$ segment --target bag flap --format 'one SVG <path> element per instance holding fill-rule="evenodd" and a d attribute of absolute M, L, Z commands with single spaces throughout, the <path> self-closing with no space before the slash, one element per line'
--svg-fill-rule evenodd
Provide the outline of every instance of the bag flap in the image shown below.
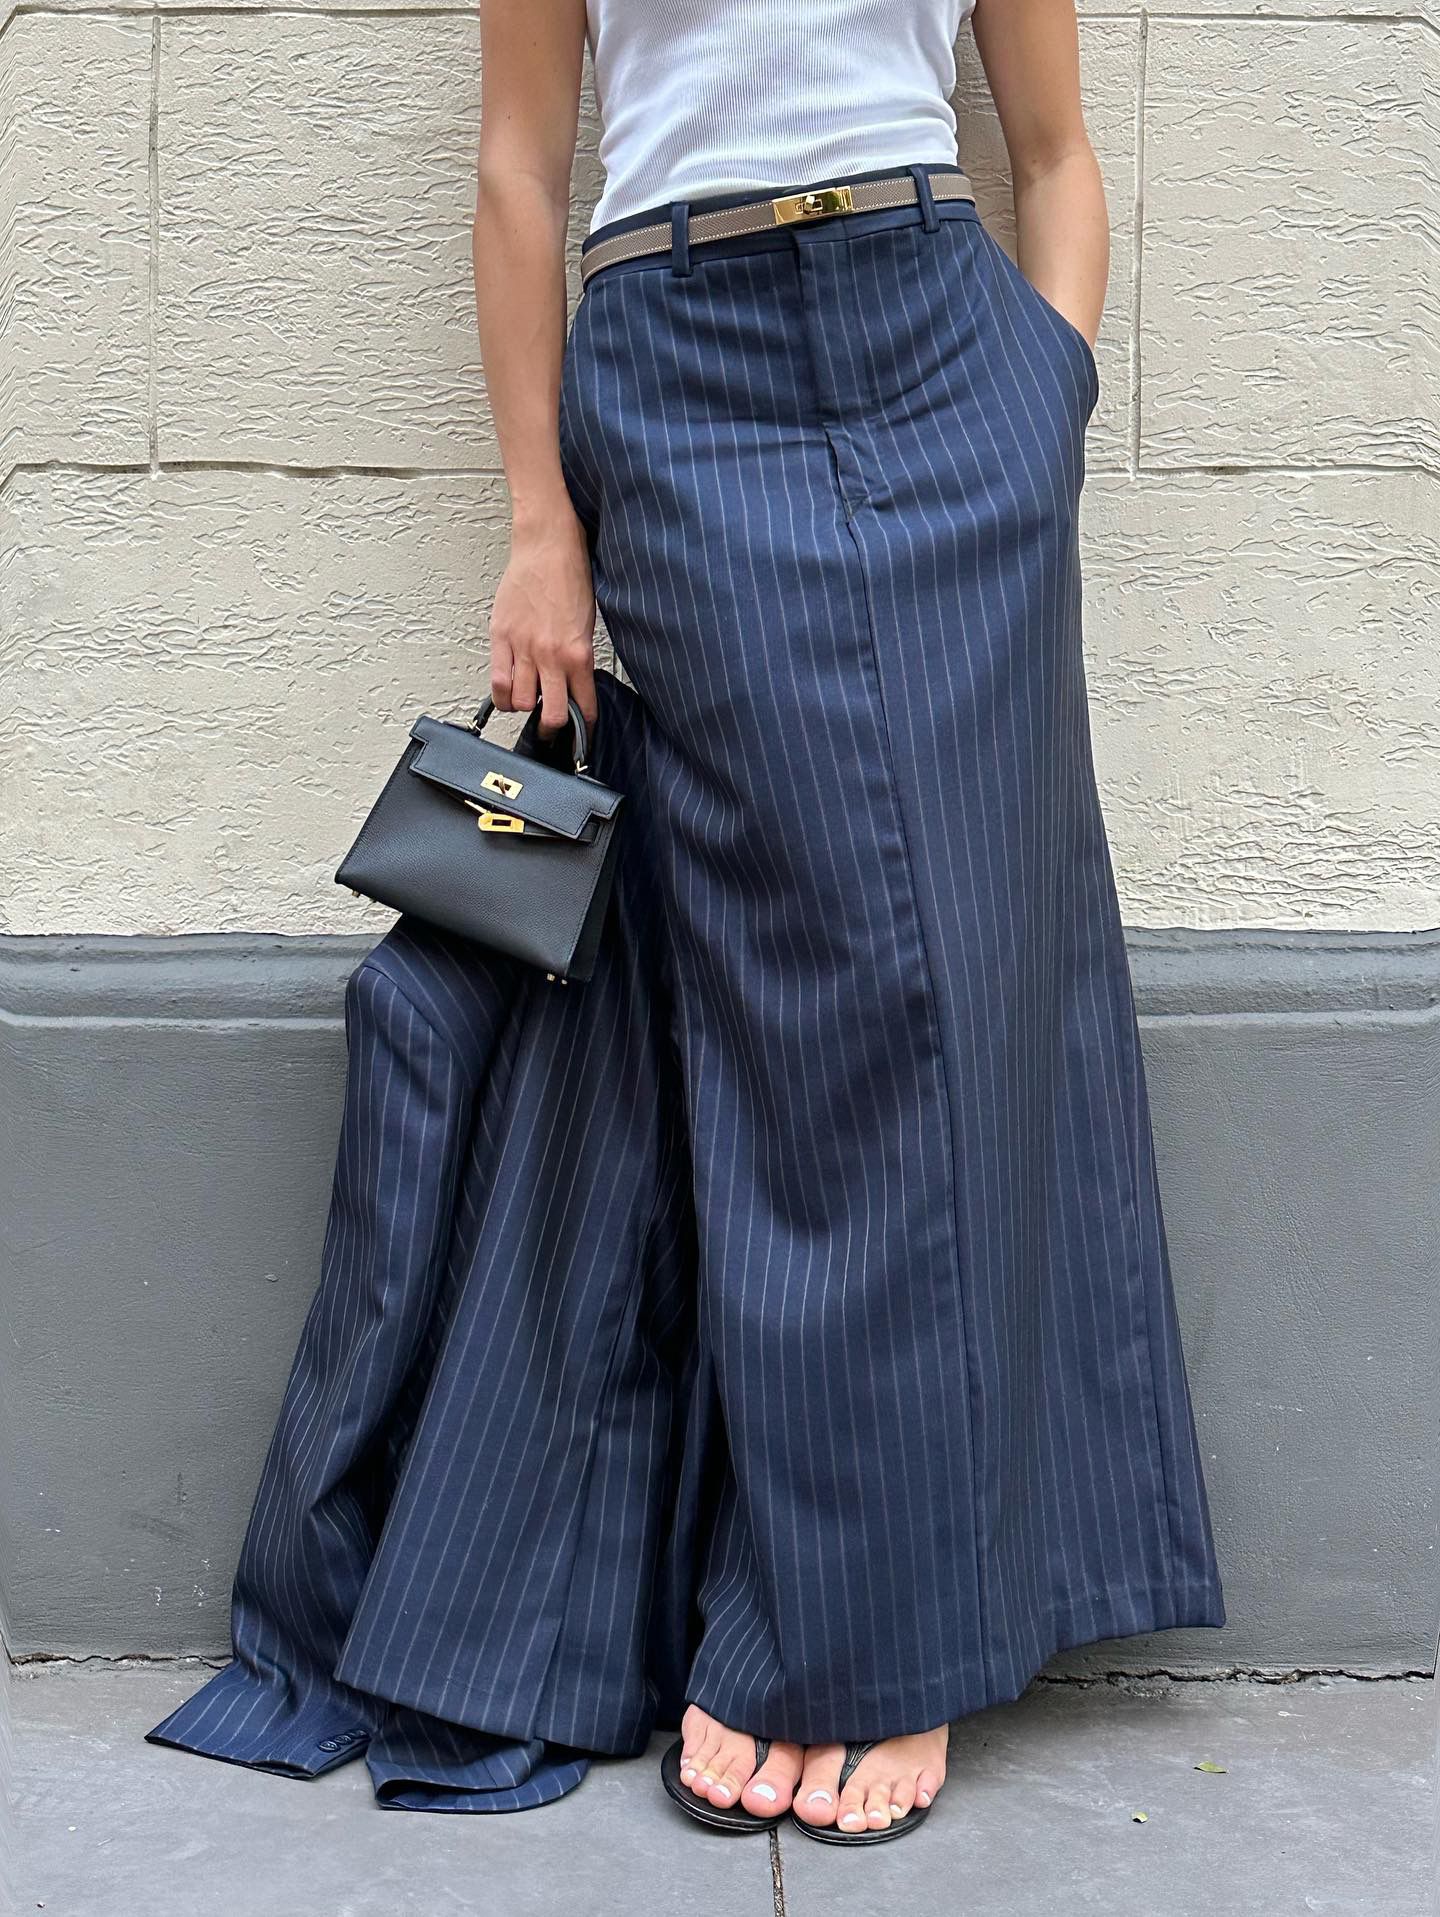
<path fill-rule="evenodd" d="M 585 775 L 562 771 L 485 739 L 472 728 L 421 715 L 411 727 L 411 736 L 422 743 L 410 769 L 413 773 L 499 811 L 511 813 L 570 839 L 581 839 L 593 818 L 612 819 L 624 795 Z M 509 781 L 520 780 L 519 793 L 503 792 L 484 785 L 485 774 L 494 772 Z"/>

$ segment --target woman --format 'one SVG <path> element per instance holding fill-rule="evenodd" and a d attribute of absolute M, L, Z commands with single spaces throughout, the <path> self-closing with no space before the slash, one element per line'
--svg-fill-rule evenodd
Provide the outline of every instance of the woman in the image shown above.
<path fill-rule="evenodd" d="M 673 959 L 699 1242 L 700 1315 L 726 1431 L 725 1485 L 695 1598 L 702 1623 L 666 1787 L 704 1822 L 757 1830 L 784 1812 L 827 1841 L 878 1841 L 916 1827 L 944 1780 L 948 1722 L 1018 1692 L 1056 1649 L 1105 1637 L 1225 1620 L 1159 1213 L 1143 1068 L 1085 714 L 1076 523 L 1108 256 L 1106 201 L 1082 120 L 1073 0 L 981 0 L 971 23 L 1013 166 L 1019 268 L 984 230 L 956 157 L 952 54 L 964 0 L 588 0 L 482 0 L 483 90 L 475 260 L 482 354 L 513 507 L 513 538 L 491 625 L 493 698 L 558 731 L 571 695 L 593 720 L 596 605 L 647 715 L 647 782 Z M 583 250 L 584 290 L 567 340 L 563 250 L 587 31 L 603 125 L 604 190 Z"/>
<path fill-rule="evenodd" d="M 295 1779 L 365 1756 L 381 1805 L 456 1813 L 532 1809 L 577 1787 L 596 1753 L 638 1755 L 658 1724 L 682 1730 L 661 1763 L 665 1789 L 703 1823 L 757 1833 L 779 1818 L 830 1844 L 886 1842 L 919 1828 L 944 1780 L 948 1723 L 1020 1692 L 1055 1650 L 1108 1637 L 1225 1621 L 1162 1228 L 1142 1060 L 1087 731 L 1076 526 L 1106 252 L 1105 202 L 1079 116 L 1072 0 L 981 0 L 974 24 L 1014 162 L 1022 273 L 985 232 L 955 155 L 951 55 L 962 0 L 674 0 L 485 0 L 476 280 L 482 343 L 515 524 L 491 626 L 494 701 L 529 713 L 520 749 L 560 752 L 569 695 L 595 725 L 591 766 L 626 797 L 612 911 L 590 981 L 576 990 L 404 915 L 347 982 L 347 1093 L 323 1260 L 234 1578 L 231 1661 L 146 1736 Z M 587 27 L 604 120 L 605 191 L 584 246 L 583 294 L 567 338 L 563 248 Z M 597 604 L 632 684 L 593 668 Z"/>

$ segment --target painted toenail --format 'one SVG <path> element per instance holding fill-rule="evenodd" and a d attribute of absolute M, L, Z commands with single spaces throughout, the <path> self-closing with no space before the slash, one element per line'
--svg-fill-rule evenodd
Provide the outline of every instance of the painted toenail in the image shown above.
<path fill-rule="evenodd" d="M 695 1773 L 693 1765 L 687 1765 L 681 1769 L 680 1776 L 683 1781 L 688 1781 L 694 1777 Z"/>
<path fill-rule="evenodd" d="M 753 1784 L 753 1793 L 769 1801 L 775 1801 L 777 1794 L 775 1789 L 767 1783 L 762 1783 Z"/>
<path fill-rule="evenodd" d="M 828 1804 L 833 1802 L 833 1798 L 829 1792 L 822 1790 L 817 1790 L 810 1793 L 808 1801 L 814 1803 L 823 1803 Z"/>
<path fill-rule="evenodd" d="M 894 1816 L 899 1817 L 906 1814 L 904 1807 L 898 1804 L 892 1803 L 889 1807 L 890 1811 Z"/>
<path fill-rule="evenodd" d="M 841 1822 L 847 1824 L 855 1824 L 865 1821 L 861 1813 L 857 1811 L 852 1811 L 844 1814 L 841 1819 Z"/>
<path fill-rule="evenodd" d="M 729 1798 L 732 1793 L 728 1786 L 721 1784 L 713 1787 L 718 1795 L 725 1798 Z"/>
<path fill-rule="evenodd" d="M 931 1794 L 927 1792 L 922 1791 L 918 1793 L 918 1800 L 923 1805 L 928 1805 L 931 1800 Z"/>

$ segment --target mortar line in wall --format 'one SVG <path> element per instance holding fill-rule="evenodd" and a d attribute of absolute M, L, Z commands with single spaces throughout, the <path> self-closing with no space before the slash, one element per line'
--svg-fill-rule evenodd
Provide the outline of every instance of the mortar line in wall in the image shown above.
<path fill-rule="evenodd" d="M 1227 1663 L 1210 1667 L 1187 1665 L 1130 1666 L 1042 1672 L 1033 1680 L 1038 1688 L 1121 1690 L 1158 1681 L 1180 1685 L 1257 1684 L 1279 1688 L 1319 1688 L 1327 1679 L 1377 1686 L 1436 1682 L 1436 1671 L 1427 1664 L 1379 1670 L 1341 1663 L 1304 1665 Z M 87 1666 L 108 1674 L 131 1667 L 145 1671 L 190 1669 L 197 1664 L 222 1669 L 231 1661 L 231 1654 L 221 1647 L 208 1652 L 124 1651 L 114 1653 L 34 1650 L 11 1655 L 10 1662 L 16 1673 L 24 1672 L 27 1682 L 50 1671 L 73 1673 Z"/>
<path fill-rule="evenodd" d="M 1319 476 L 1386 475 L 1440 479 L 1440 466 L 1417 461 L 1400 464 L 1355 461 L 1345 462 L 1250 462 L 1227 460 L 1223 461 L 1167 464 L 1138 464 L 1130 475 L 1138 480 L 1151 480 L 1185 476 L 1223 478 L 1253 474 L 1283 477 Z"/>
<path fill-rule="evenodd" d="M 1138 1024 L 1142 1036 L 1162 1029 L 1179 1035 L 1220 1028 L 1236 1033 L 1272 1029 L 1280 1022 L 1292 1030 L 1335 1032 L 1345 1030 L 1418 1032 L 1440 1023 L 1440 1006 L 1354 1005 L 1312 1007 L 1270 1005 L 1249 1012 L 1230 1005 L 1182 1010 L 1139 1011 Z M 202 1012 L 161 1015 L 139 1011 L 108 1014 L 14 1012 L 0 1006 L 0 1032 L 31 1033 L 46 1031 L 103 1034 L 141 1029 L 158 1032 L 188 1031 L 216 1037 L 281 1028 L 294 1032 L 323 1033 L 343 1029 L 342 1011 L 306 1014 L 276 1009 L 269 1012 L 230 1016 Z M 307 932 L 299 936 L 344 945 L 355 937 L 351 932 Z M 161 939 L 191 936 L 183 932 L 169 935 L 140 932 L 96 935 L 112 938 Z M 387 928 L 378 923 L 368 928 L 368 935 L 376 941 Z"/>
<path fill-rule="evenodd" d="M 502 466 L 409 467 L 355 464 L 306 465 L 256 461 L 161 460 L 157 465 L 139 461 L 90 462 L 59 459 L 16 463 L 0 479 L 0 498 L 14 479 L 52 474 L 162 477 L 167 475 L 208 474 L 264 475 L 288 479 L 373 478 L 409 482 L 421 480 L 505 480 Z M 1107 466 L 1097 458 L 1089 468 L 1098 479 L 1119 474 L 1138 482 L 1190 477 L 1225 478 L 1267 475 L 1281 478 L 1371 476 L 1440 480 L 1440 469 L 1417 462 L 1398 464 L 1355 462 L 1203 462 L 1169 465 Z"/>
<path fill-rule="evenodd" d="M 151 60 L 151 80 L 148 146 L 148 177 L 150 202 L 148 282 L 148 432 L 151 475 L 157 475 L 160 469 L 158 434 L 158 354 L 160 219 L 159 190 L 159 143 L 161 14 L 157 3 L 153 10 Z"/>
<path fill-rule="evenodd" d="M 1320 25 L 1333 24 L 1412 24 L 1440 33 L 1440 24 L 1424 13 L 1410 10 L 1393 12 L 1338 9 L 1323 11 L 1242 10 L 1237 7 L 1222 7 L 1214 9 L 1148 9 L 1142 6 L 1104 13 L 1085 8 L 1080 15 L 1081 24 L 1093 20 L 1134 22 L 1147 15 L 1152 19 L 1209 24 L 1265 25 L 1282 24 Z"/>
<path fill-rule="evenodd" d="M 196 19 L 218 17 L 383 19 L 387 20 L 474 17 L 474 5 L 446 4 L 444 0 L 428 0 L 413 6 L 350 6 L 323 4 L 284 7 L 265 4 L 244 4 L 244 0 L 220 0 L 219 4 L 167 5 L 164 0 L 135 0 L 135 4 L 124 4 L 122 0 L 100 0 L 95 4 L 57 4 L 55 0 L 19 0 L 0 21 L 0 39 L 15 20 L 23 17 L 101 19 L 148 19 L 154 14 L 169 18 Z"/>
<path fill-rule="evenodd" d="M 228 0 L 212 5 L 165 5 L 162 0 L 137 0 L 137 4 L 56 5 L 55 0 L 20 0 L 0 22 L 0 40 L 14 21 L 22 17 L 147 18 L 153 13 L 175 18 L 248 17 L 371 19 L 397 20 L 474 17 L 474 5 L 442 4 L 432 0 L 412 6 L 347 6 L 321 3 L 311 6 L 284 6 Z M 1416 11 L 1241 11 L 1237 6 L 1206 10 L 1174 10 L 1159 16 L 1167 20 L 1212 24 L 1227 22 L 1242 25 L 1299 24 L 1414 25 L 1440 36 L 1440 21 Z M 1081 22 L 1134 22 L 1143 17 L 1143 7 L 1084 11 Z"/>
<path fill-rule="evenodd" d="M 30 1031 L 51 1030 L 97 1033 L 139 1028 L 157 1031 L 189 1030 L 220 1036 L 282 1027 L 291 1031 L 330 1032 L 344 1025 L 340 1011 L 325 1015 L 296 1014 L 278 1010 L 267 1013 L 233 1017 L 199 1014 L 151 1015 L 144 1012 L 88 1015 L 15 1013 L 0 1007 L 0 1030 Z M 329 934 L 335 938 L 346 938 L 349 934 Z M 323 937 L 327 934 L 306 934 Z"/>
<path fill-rule="evenodd" d="M 247 5 L 241 0 L 227 0 L 226 4 L 211 6 L 200 0 L 194 5 L 168 5 L 159 0 L 165 14 L 194 19 L 218 12 L 233 16 L 253 15 L 292 19 L 306 19 L 318 16 L 355 20 L 372 19 L 399 20 L 429 17 L 474 17 L 476 9 L 473 5 L 444 4 L 444 0 L 428 0 L 413 6 L 370 6 L 359 4 L 349 6 L 328 4 L 284 6 L 263 3 Z"/>
<path fill-rule="evenodd" d="M 1132 477 L 1139 473 L 1141 460 L 1141 416 L 1143 365 L 1141 324 L 1143 256 L 1144 248 L 1145 117 L 1148 65 L 1149 13 L 1142 8 L 1139 24 L 1134 130 L 1135 162 L 1132 208 L 1132 262 L 1130 296 L 1131 377 L 1129 470 Z"/>
<path fill-rule="evenodd" d="M 233 473 L 305 479 L 362 477 L 408 481 L 424 479 L 504 479 L 503 467 L 417 467 L 346 465 L 309 466 L 269 462 L 161 460 L 157 465 L 138 461 L 91 462 L 60 459 L 15 463 L 0 480 L 0 497 L 16 478 L 53 474 L 163 477 L 167 474 Z"/>

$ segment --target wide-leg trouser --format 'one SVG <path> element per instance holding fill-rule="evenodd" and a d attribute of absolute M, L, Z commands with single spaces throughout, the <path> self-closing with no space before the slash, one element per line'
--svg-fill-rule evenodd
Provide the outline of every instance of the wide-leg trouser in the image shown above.
<path fill-rule="evenodd" d="M 561 412 L 567 476 L 592 540 L 598 599 L 615 649 L 650 714 L 645 746 L 673 951 L 699 1242 L 702 1350 L 715 1368 L 733 1471 L 698 1593 L 705 1624 L 688 1694 L 726 1721 L 785 1738 L 869 1737 L 932 1725 L 1018 1691 L 1056 1647 L 1175 1625 L 1220 1623 L 1223 1611 L 1169 1273 L 1125 946 L 1091 756 L 1082 647 L 1078 512 L 1098 373 L 1087 341 L 1029 284 L 964 201 L 817 221 L 608 267 L 589 281 L 569 341 Z"/>

